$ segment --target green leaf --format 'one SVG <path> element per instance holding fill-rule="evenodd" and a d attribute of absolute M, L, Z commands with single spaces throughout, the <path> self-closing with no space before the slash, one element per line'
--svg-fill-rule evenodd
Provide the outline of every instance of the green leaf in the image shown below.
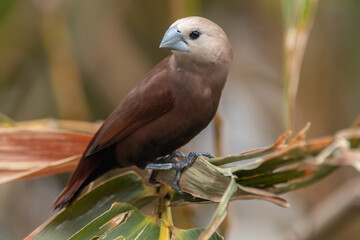
<path fill-rule="evenodd" d="M 91 222 L 110 208 L 114 202 L 126 202 L 136 206 L 141 207 L 149 203 L 156 197 L 154 188 L 145 186 L 141 178 L 133 172 L 129 172 L 127 173 L 113 178 L 100 185 L 85 195 L 69 207 L 41 226 L 29 235 L 28 239 L 67 239 Z"/>
<path fill-rule="evenodd" d="M 203 239 L 208 239 L 219 227 L 222 222 L 225 218 L 227 214 L 227 210 L 229 202 L 230 202 L 231 198 L 236 191 L 237 189 L 237 185 L 233 177 L 232 177 L 228 187 L 227 188 L 214 214 L 213 220 L 212 221 L 208 228 L 202 233 L 200 238 Z"/>
<path fill-rule="evenodd" d="M 292 139 L 288 145 L 283 144 L 285 138 L 283 137 L 273 145 L 269 147 L 243 153 L 236 156 L 232 156 L 213 159 L 209 161 L 200 157 L 188 168 L 183 171 L 179 183 L 180 189 L 188 194 L 183 195 L 175 194 L 171 201 L 173 205 L 179 204 L 194 203 L 219 202 L 231 180 L 231 174 L 236 175 L 236 182 L 239 186 L 230 200 L 247 199 L 260 199 L 270 201 L 284 207 L 288 206 L 287 202 L 276 195 L 305 187 L 318 181 L 325 177 L 334 171 L 338 166 L 356 164 L 356 162 L 340 158 L 336 162 L 330 160 L 336 157 L 333 153 L 339 146 L 335 147 L 325 158 L 321 164 L 311 160 L 323 155 L 324 150 L 336 142 L 334 139 L 342 138 L 344 143 L 348 143 L 350 148 L 356 148 L 360 134 L 360 130 L 348 129 L 339 133 L 334 137 L 326 137 L 309 141 L 304 141 L 305 132 L 301 131 L 299 135 Z M 171 186 L 176 171 L 159 171 L 155 178 L 160 182 L 166 185 Z M 241 160 L 230 167 L 217 167 L 212 164 L 226 163 L 233 162 L 234 159 Z M 245 158 L 263 156 L 264 153 L 271 153 L 266 156 L 267 157 L 244 161 Z M 355 156 L 348 153 L 347 157 Z"/>
<path fill-rule="evenodd" d="M 335 166 L 331 166 L 323 165 L 325 166 L 321 166 L 315 171 L 314 171 L 312 176 L 310 177 L 304 178 L 297 181 L 291 182 L 277 186 L 276 186 L 272 189 L 268 190 L 276 194 L 282 194 L 287 192 L 296 190 L 297 189 L 306 187 L 314 183 L 315 183 L 324 178 L 334 171 L 339 167 Z"/>
<path fill-rule="evenodd" d="M 125 239 L 158 240 L 160 228 L 157 224 L 157 215 L 144 215 L 137 207 L 142 207 L 146 205 L 156 198 L 155 192 L 155 188 L 145 186 L 142 179 L 138 175 L 133 172 L 128 172 L 115 177 L 105 182 L 86 194 L 72 205 L 46 222 L 27 237 L 26 239 L 55 239 L 59 240 L 64 239 L 78 240 L 85 239 L 100 239 L 104 240 L 121 239 Z M 175 239 L 185 239 L 189 240 L 196 239 L 200 236 L 203 231 L 202 229 L 197 229 L 181 230 L 171 226 L 170 231 L 176 236 Z M 215 232 L 210 239 L 216 240 L 223 238 Z"/>
<path fill-rule="evenodd" d="M 125 203 L 114 203 L 109 210 L 98 217 L 70 238 L 70 240 L 95 239 L 99 238 L 104 239 L 157 239 L 159 234 L 159 228 L 156 222 L 156 216 L 143 215 L 137 208 Z"/>
<path fill-rule="evenodd" d="M 231 168 L 222 168 L 214 166 L 205 159 L 200 156 L 191 166 L 183 171 L 181 177 L 179 184 L 182 191 L 188 193 L 184 195 L 175 194 L 172 200 L 172 204 L 179 204 L 189 202 L 206 202 L 206 200 L 214 202 L 220 202 L 222 199 L 224 194 L 233 180 L 232 177 Z M 232 196 L 232 200 L 239 199 L 260 199 L 272 202 L 276 204 L 284 207 L 288 206 L 286 201 L 269 192 L 256 190 L 249 187 L 246 188 L 239 186 Z M 175 171 L 158 171 L 156 178 L 158 181 L 166 185 L 171 185 L 175 175 Z"/>

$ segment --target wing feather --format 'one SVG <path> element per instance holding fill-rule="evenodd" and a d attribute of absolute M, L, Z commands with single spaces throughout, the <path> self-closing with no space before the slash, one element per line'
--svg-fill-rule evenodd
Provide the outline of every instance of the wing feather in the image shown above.
<path fill-rule="evenodd" d="M 151 71 L 144 78 L 124 99 L 110 115 L 92 139 L 85 152 L 85 156 L 89 156 L 114 144 L 115 143 L 120 141 L 128 136 L 132 133 L 153 120 L 170 111 L 174 105 L 174 99 L 170 87 L 168 72 L 168 57 L 161 62 Z"/>

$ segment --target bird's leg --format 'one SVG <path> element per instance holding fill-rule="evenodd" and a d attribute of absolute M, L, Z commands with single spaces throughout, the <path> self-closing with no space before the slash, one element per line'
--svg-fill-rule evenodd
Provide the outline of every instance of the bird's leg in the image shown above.
<path fill-rule="evenodd" d="M 172 159 L 177 158 L 184 159 L 185 157 L 183 153 L 179 151 L 175 151 L 170 154 L 165 156 L 159 157 L 154 160 L 155 164 L 159 164 L 171 162 Z M 154 169 L 153 170 L 150 175 L 149 182 L 152 184 L 156 184 L 160 183 L 155 179 L 156 174 L 158 170 Z M 149 168 L 145 167 L 147 168 L 145 169 L 151 169 Z"/>
<path fill-rule="evenodd" d="M 154 162 L 157 163 L 168 163 L 175 158 L 177 158 L 184 159 L 185 157 L 183 153 L 179 151 L 175 151 L 171 153 L 171 154 L 164 156 L 156 158 Z"/>
<path fill-rule="evenodd" d="M 180 190 L 178 185 L 180 178 L 182 170 L 193 163 L 197 158 L 199 156 L 204 156 L 210 158 L 214 158 L 213 154 L 201 152 L 191 152 L 184 161 L 179 162 L 175 163 L 149 163 L 146 167 L 145 169 L 162 170 L 176 170 L 176 172 L 172 186 L 173 190 L 180 194 L 183 194 Z M 183 154 L 180 152 L 176 151 L 170 155 L 165 159 L 170 160 L 175 157 L 185 158 Z M 173 156 L 172 158 L 170 157 Z M 156 175 L 152 176 L 153 177 Z"/>
<path fill-rule="evenodd" d="M 155 178 L 156 175 L 158 170 L 152 170 L 149 180 L 150 184 L 158 184 L 159 183 Z"/>

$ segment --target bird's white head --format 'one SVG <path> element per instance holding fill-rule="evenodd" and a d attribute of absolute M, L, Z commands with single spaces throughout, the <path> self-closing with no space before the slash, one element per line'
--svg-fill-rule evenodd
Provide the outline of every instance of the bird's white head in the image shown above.
<path fill-rule="evenodd" d="M 232 48 L 229 40 L 223 29 L 213 22 L 203 17 L 192 16 L 180 19 L 172 24 L 165 34 L 160 45 L 160 48 L 166 48 L 171 49 L 177 58 L 186 59 L 186 61 L 194 62 L 219 64 L 223 65 L 224 64 L 229 65 L 232 59 Z"/>

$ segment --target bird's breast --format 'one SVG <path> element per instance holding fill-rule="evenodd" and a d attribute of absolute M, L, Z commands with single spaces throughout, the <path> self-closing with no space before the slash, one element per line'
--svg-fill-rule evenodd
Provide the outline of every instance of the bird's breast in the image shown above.
<path fill-rule="evenodd" d="M 147 163 L 152 161 L 157 157 L 168 154 L 181 147 L 202 131 L 210 122 L 215 114 L 218 106 L 223 85 L 226 76 L 222 79 L 214 79 L 210 76 L 188 71 L 178 71 L 175 67 L 174 71 L 167 75 L 166 85 L 167 85 L 174 101 L 173 106 L 169 111 L 148 123 L 118 143 L 116 148 L 118 159 L 126 159 L 129 163 L 133 163 L 139 167 L 144 168 Z"/>

